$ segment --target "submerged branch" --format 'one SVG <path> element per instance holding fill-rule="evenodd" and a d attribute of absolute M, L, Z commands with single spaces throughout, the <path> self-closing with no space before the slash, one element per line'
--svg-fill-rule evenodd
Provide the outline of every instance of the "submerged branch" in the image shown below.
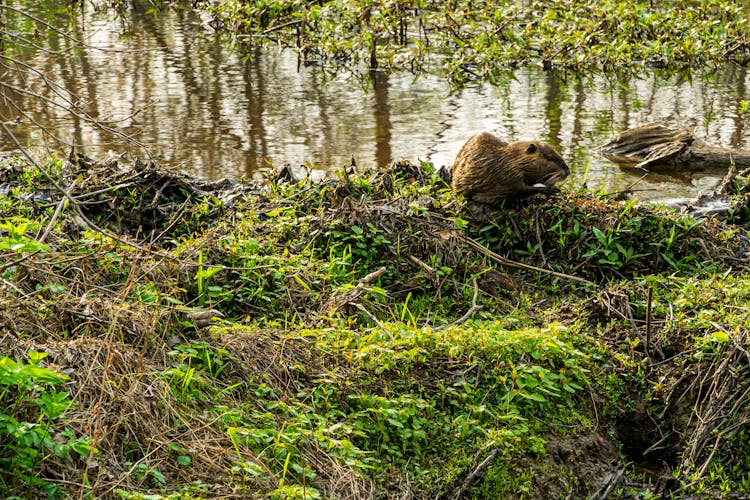
<path fill-rule="evenodd" d="M 657 123 L 648 123 L 624 131 L 607 143 L 599 148 L 600 154 L 614 162 L 628 165 L 634 168 L 646 169 L 662 167 L 711 168 L 750 167 L 750 151 L 710 145 L 695 137 L 693 128 L 671 129 Z"/>

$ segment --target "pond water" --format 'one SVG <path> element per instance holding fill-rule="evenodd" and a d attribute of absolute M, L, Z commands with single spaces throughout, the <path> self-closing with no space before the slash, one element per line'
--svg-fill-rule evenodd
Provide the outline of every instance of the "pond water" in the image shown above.
<path fill-rule="evenodd" d="M 0 100 L 0 118 L 7 123 L 22 114 L 22 123 L 9 129 L 24 146 L 58 148 L 57 138 L 97 158 L 124 151 L 144 156 L 144 149 L 92 124 L 85 115 L 101 120 L 110 128 L 138 140 L 159 162 L 209 178 L 248 178 L 263 168 L 287 164 L 334 170 L 356 161 L 359 168 L 384 167 L 394 160 L 429 161 L 436 166 L 449 165 L 463 142 L 472 134 L 486 129 L 510 140 L 539 139 L 556 145 L 572 169 L 567 186 L 579 186 L 586 176 L 588 187 L 614 192 L 633 187 L 639 199 L 676 200 L 709 191 L 722 178 L 722 171 L 677 175 L 649 174 L 623 169 L 596 154 L 596 149 L 622 130 L 650 120 L 674 127 L 696 126 L 696 135 L 713 144 L 750 149 L 750 132 L 738 110 L 741 100 L 750 100 L 750 76 L 745 68 L 731 67 L 709 77 L 661 78 L 647 74 L 626 83 L 602 77 L 566 80 L 537 68 L 520 69 L 495 85 L 475 84 L 454 93 L 443 79 L 427 76 L 375 74 L 369 86 L 346 76 L 327 79 L 311 69 L 298 66 L 296 53 L 271 49 L 239 54 L 217 40 L 206 19 L 189 12 L 159 12 L 158 17 L 133 7 L 120 16 L 94 12 L 88 2 L 81 2 L 84 13 L 71 23 L 67 17 L 56 18 L 71 37 L 44 28 L 35 38 L 32 27 L 12 33 L 26 42 L 40 44 L 44 49 L 13 50 L 13 38 L 9 39 L 7 55 L 35 69 L 19 71 L 7 59 L 0 85 L 5 99 Z M 2 134 L 0 149 L 10 151 L 17 147 L 7 134 Z"/>

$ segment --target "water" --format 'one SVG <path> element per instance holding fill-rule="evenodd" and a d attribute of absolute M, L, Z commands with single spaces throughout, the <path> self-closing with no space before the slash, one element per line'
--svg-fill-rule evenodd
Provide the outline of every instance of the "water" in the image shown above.
<path fill-rule="evenodd" d="M 657 175 L 623 169 L 596 154 L 596 149 L 620 131 L 650 120 L 674 127 L 696 126 L 696 135 L 713 144 L 750 149 L 750 133 L 738 111 L 740 101 L 749 100 L 750 76 L 744 68 L 730 67 L 709 78 L 661 78 L 647 74 L 638 80 L 625 83 L 600 77 L 565 81 L 537 68 L 520 69 L 494 86 L 479 83 L 453 93 L 441 78 L 375 74 L 369 86 L 345 76 L 327 79 L 309 68 L 299 67 L 296 54 L 272 49 L 239 54 L 217 40 L 206 19 L 188 12 L 160 12 L 158 18 L 133 8 L 118 18 L 109 13 L 94 13 L 89 2 L 81 2 L 85 12 L 70 26 L 69 35 L 86 42 L 85 47 L 46 28 L 34 42 L 49 49 L 8 53 L 32 66 L 65 91 L 56 96 L 37 74 L 26 72 L 24 80 L 8 66 L 0 81 L 5 99 L 0 100 L 0 118 L 7 122 L 23 114 L 23 122 L 11 130 L 25 146 L 69 149 L 55 140 L 71 143 L 96 158 L 128 152 L 144 156 L 144 149 L 96 126 L 82 116 L 84 112 L 142 143 L 159 162 L 209 178 L 248 178 L 262 169 L 287 164 L 333 170 L 351 164 L 352 157 L 360 168 L 383 167 L 395 160 L 428 161 L 437 166 L 449 165 L 461 145 L 472 134 L 485 129 L 511 140 L 540 139 L 556 145 L 572 169 L 567 186 L 579 186 L 586 176 L 588 186 L 610 192 L 633 188 L 641 199 L 674 200 L 709 191 L 722 177 L 723 171 L 676 175 Z M 50 105 L 7 86 L 30 90 L 54 100 L 60 106 Z M 5 133 L 0 148 L 9 151 L 16 147 Z M 33 34 L 23 31 L 19 35 L 30 41 Z M 52 18 L 67 26 L 67 17 Z M 55 137 L 42 132 L 41 125 Z"/>

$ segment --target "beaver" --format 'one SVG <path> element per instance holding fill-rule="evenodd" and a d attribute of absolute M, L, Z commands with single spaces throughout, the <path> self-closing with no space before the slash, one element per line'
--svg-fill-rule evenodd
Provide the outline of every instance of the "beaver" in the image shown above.
<path fill-rule="evenodd" d="M 488 132 L 484 132 L 470 138 L 459 151 L 451 170 L 451 185 L 454 193 L 464 195 L 467 199 L 490 205 L 497 205 L 500 201 L 518 199 L 538 193 L 554 194 L 560 191 L 553 185 L 563 180 L 569 175 L 569 168 L 557 151 L 550 145 L 537 141 L 508 143 Z"/>

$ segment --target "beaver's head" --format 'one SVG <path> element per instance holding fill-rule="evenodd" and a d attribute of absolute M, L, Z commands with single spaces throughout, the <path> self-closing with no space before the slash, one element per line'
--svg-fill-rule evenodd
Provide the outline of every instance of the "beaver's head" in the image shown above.
<path fill-rule="evenodd" d="M 558 152 L 553 147 L 548 144 L 536 141 L 513 143 L 508 147 L 513 147 L 518 150 L 518 157 L 519 165 L 522 169 L 527 182 L 532 185 L 537 184 L 543 184 L 550 187 L 566 178 L 569 174 L 569 168 Z"/>

